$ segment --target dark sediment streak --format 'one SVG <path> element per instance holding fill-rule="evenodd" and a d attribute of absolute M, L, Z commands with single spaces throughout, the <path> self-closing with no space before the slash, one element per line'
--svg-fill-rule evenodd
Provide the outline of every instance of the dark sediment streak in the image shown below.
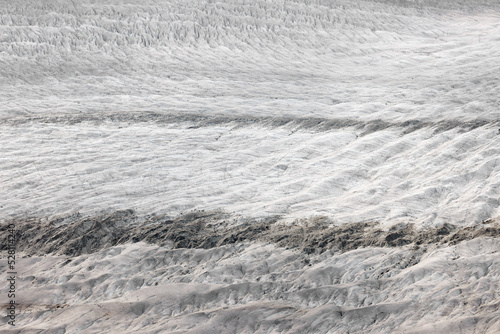
<path fill-rule="evenodd" d="M 401 129 L 406 134 L 424 128 L 433 128 L 436 133 L 454 129 L 462 131 L 469 131 L 486 125 L 499 126 L 500 119 L 492 120 L 479 119 L 467 121 L 451 120 L 445 120 L 436 122 L 416 120 L 411 120 L 399 122 L 390 122 L 378 119 L 369 121 L 345 118 L 314 118 L 274 117 L 268 116 L 258 117 L 250 115 L 237 116 L 193 114 L 166 114 L 150 112 L 127 112 L 125 113 L 113 113 L 49 116 L 41 116 L 10 118 L 0 118 L 0 125 L 19 126 L 29 124 L 61 124 L 70 125 L 88 122 L 94 124 L 101 124 L 105 122 L 114 122 L 123 124 L 153 123 L 158 125 L 179 124 L 188 124 L 192 128 L 197 128 L 213 126 L 231 126 L 242 127 L 255 125 L 267 127 L 282 127 L 286 126 L 298 129 L 310 130 L 322 132 L 348 128 L 353 128 L 362 131 L 361 136 L 386 129 Z"/>
<path fill-rule="evenodd" d="M 407 246 L 425 249 L 429 246 L 444 245 L 453 245 L 463 241 L 485 236 L 492 237 L 500 237 L 500 225 L 498 220 L 491 219 L 472 227 L 459 227 L 448 223 L 440 227 L 418 230 L 411 224 L 395 226 L 388 230 L 383 230 L 377 222 L 351 223 L 333 227 L 325 218 L 316 218 L 299 221 L 291 225 L 286 225 L 279 222 L 279 216 L 261 220 L 251 220 L 236 224 L 229 215 L 221 212 L 194 211 L 174 218 L 158 215 L 143 217 L 137 217 L 131 209 L 90 217 L 83 217 L 77 214 L 57 219 L 36 218 L 14 219 L 3 222 L 0 226 L 1 243 L 0 250 L 6 250 L 8 225 L 12 222 L 15 226 L 18 251 L 22 251 L 29 255 L 60 254 L 75 256 L 96 252 L 106 248 L 127 243 L 144 242 L 163 246 L 167 245 L 177 248 L 201 248 L 206 249 L 246 241 L 253 241 L 275 244 L 280 247 L 299 250 L 307 254 L 320 253 L 329 250 L 340 253 L 360 248 L 371 247 L 396 247 Z"/>

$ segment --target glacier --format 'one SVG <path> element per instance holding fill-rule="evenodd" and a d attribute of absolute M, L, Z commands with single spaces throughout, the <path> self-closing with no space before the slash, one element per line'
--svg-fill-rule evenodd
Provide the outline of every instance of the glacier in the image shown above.
<path fill-rule="evenodd" d="M 2 318 L 0 328 L 5 333 L 494 333 L 500 332 L 498 256 L 500 168 L 500 125 L 498 97 L 500 78 L 500 2 L 483 0 L 355 0 L 185 0 L 88 0 L 4 1 L 0 1 L 0 178 L 3 196 L 0 205 L 1 239 L 6 241 L 8 224 L 16 225 L 18 244 L 18 314 L 15 328 Z M 2 272 L 7 273 L 7 241 L 0 246 Z M 9 303 L 3 285 L 0 304 Z"/>

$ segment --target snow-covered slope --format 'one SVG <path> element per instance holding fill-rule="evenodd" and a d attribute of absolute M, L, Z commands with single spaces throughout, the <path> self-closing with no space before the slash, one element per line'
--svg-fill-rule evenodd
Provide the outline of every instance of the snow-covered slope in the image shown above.
<path fill-rule="evenodd" d="M 500 177 L 500 101 L 500 2 L 483 0 L 370 0 L 215 1 L 189 0 L 86 0 L 0 1 L 0 219 L 3 227 L 14 218 L 20 235 L 32 218 L 47 228 L 68 225 L 76 234 L 30 234 L 39 251 L 20 241 L 18 252 L 31 257 L 20 260 L 19 294 L 24 310 L 18 325 L 27 332 L 41 330 L 51 333 L 97 332 L 234 333 L 371 333 L 498 332 L 498 229 Z M 172 237 L 169 223 L 196 209 L 222 215 L 214 224 L 221 233 L 255 224 L 284 224 L 292 231 L 321 220 L 326 231 L 309 229 L 308 246 L 274 237 L 263 238 L 254 229 L 228 238 L 226 243 L 149 245 L 134 224 L 149 222 L 167 228 L 161 232 Z M 345 239 L 325 239 L 336 227 L 376 223 L 374 242 L 358 242 L 369 235 L 345 232 Z M 120 220 L 124 230 L 109 230 L 107 214 L 134 209 L 134 220 Z M 104 226 L 102 237 L 114 240 L 95 249 L 86 244 L 93 236 L 92 221 Z M 122 232 L 130 236 L 126 244 L 113 239 Z M 42 238 L 52 245 L 65 245 L 65 250 L 44 247 Z M 199 225 L 190 225 L 181 235 L 199 231 Z"/>

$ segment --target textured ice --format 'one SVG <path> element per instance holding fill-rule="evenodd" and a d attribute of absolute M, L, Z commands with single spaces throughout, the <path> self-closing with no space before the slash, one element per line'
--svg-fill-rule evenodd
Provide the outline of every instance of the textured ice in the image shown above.
<path fill-rule="evenodd" d="M 336 225 L 378 221 L 384 229 L 414 225 L 417 231 L 449 225 L 471 228 L 469 241 L 418 248 L 416 244 L 393 248 L 363 248 L 343 253 L 306 253 L 272 244 L 245 241 L 208 249 L 178 249 L 134 242 L 68 258 L 54 252 L 19 260 L 19 300 L 24 311 L 15 330 L 2 323 L 0 331 L 62 333 L 498 333 L 500 329 L 498 309 L 498 239 L 472 236 L 475 228 L 499 216 L 500 165 L 499 161 L 500 5 L 496 0 L 400 0 L 342 1 L 316 0 L 258 1 L 146 0 L 50 0 L 0 1 L 0 219 L 36 217 L 42 220 L 86 216 L 131 209 L 140 217 L 155 214 L 174 217 L 192 210 L 219 210 L 229 216 L 227 227 L 252 219 L 279 217 L 281 223 L 298 224 L 309 219 L 322 219 Z"/>
<path fill-rule="evenodd" d="M 341 222 L 371 220 L 417 222 L 423 226 L 450 221 L 468 225 L 497 215 L 499 178 L 497 162 L 498 146 L 499 19 L 498 12 L 477 1 L 464 6 L 452 1 L 442 4 L 405 2 L 406 6 L 383 2 L 206 2 L 198 1 L 140 2 L 43 2 L 6 3 L 1 9 L 0 99 L 2 158 L 1 162 L 2 190 L 9 195 L 1 209 L 4 214 L 40 213 L 52 214 L 113 208 L 168 212 L 175 215 L 190 209 L 222 209 L 248 216 L 282 215 L 286 218 L 326 215 Z M 319 133 L 314 123 L 333 121 L 345 124 Z M 140 124 L 126 120 L 130 113 L 141 116 Z M 171 117 L 161 124 L 155 123 L 155 115 Z"/>
<path fill-rule="evenodd" d="M 244 243 L 209 249 L 170 249 L 140 243 L 114 247 L 97 253 L 70 258 L 57 256 L 33 257 L 23 260 L 20 302 L 25 308 L 22 320 L 24 327 L 44 332 L 125 333 L 330 333 L 496 333 L 500 327 L 500 316 L 498 306 L 499 274 L 498 239 L 477 239 L 454 246 L 423 253 L 419 250 L 374 248 L 356 250 L 339 255 L 328 252 L 313 256 L 268 245 Z"/>

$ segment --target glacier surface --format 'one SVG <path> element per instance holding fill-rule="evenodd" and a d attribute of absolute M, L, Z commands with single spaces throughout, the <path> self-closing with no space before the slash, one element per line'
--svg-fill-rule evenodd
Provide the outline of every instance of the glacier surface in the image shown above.
<path fill-rule="evenodd" d="M 84 0 L 0 1 L 0 165 L 2 240 L 8 223 L 15 222 L 20 240 L 29 236 L 35 245 L 57 245 L 50 249 L 19 243 L 18 326 L 12 329 L 2 317 L 1 331 L 36 333 L 499 333 L 500 329 L 499 262 L 500 120 L 500 5 L 497 1 L 373 0 L 224 0 Z M 228 236 L 223 243 L 155 242 L 152 234 L 144 237 L 135 226 L 139 221 L 161 226 L 186 222 L 185 234 L 214 229 L 212 237 L 234 228 L 246 231 L 241 238 Z M 270 228 L 309 231 L 287 243 L 272 237 L 251 237 L 253 224 L 269 224 Z M 358 224 L 377 224 L 375 230 L 346 233 L 346 240 L 321 237 L 337 229 Z M 49 236 L 28 227 L 34 221 L 48 229 L 68 224 L 75 233 Z M 216 212 L 216 218 L 181 218 L 193 212 Z M 88 243 L 97 229 L 105 240 L 95 249 Z M 122 244 L 114 224 L 120 224 L 123 233 L 138 233 Z M 324 247 L 305 237 L 316 232 Z M 6 249 L 2 246 L 2 272 L 6 272 Z M 123 219 L 125 210 L 133 210 L 134 220 Z M 8 302 L 2 289 L 1 304 Z"/>

